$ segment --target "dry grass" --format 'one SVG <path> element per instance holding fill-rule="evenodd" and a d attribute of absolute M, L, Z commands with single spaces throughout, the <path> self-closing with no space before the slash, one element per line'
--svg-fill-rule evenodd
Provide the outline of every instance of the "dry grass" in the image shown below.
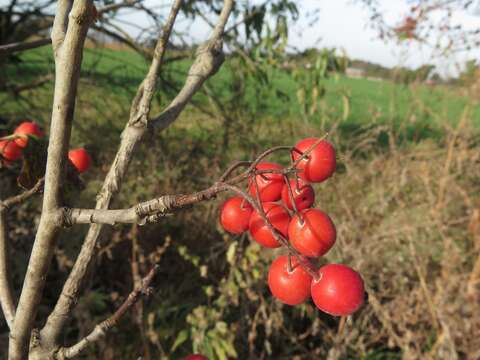
<path fill-rule="evenodd" d="M 321 192 L 329 194 L 323 200 L 336 222 L 339 236 L 338 244 L 330 259 L 350 263 L 364 275 L 369 293 L 369 304 L 353 321 L 347 321 L 341 332 L 341 340 L 336 340 L 329 352 L 329 359 L 336 359 L 348 353 L 365 355 L 376 348 L 385 347 L 401 350 L 403 359 L 480 359 L 480 315 L 478 311 L 480 303 L 480 161 L 479 137 L 472 137 L 473 130 L 463 120 L 457 129 L 450 129 L 444 143 L 426 142 L 399 148 L 395 142 L 395 135 L 391 132 L 389 149 L 365 160 L 352 157 L 352 151 L 345 153 L 345 173 L 337 176 L 335 183 L 331 183 Z"/>

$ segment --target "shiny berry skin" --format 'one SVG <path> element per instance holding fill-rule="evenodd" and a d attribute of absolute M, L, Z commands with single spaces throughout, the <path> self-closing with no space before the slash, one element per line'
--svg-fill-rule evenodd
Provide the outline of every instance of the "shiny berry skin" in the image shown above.
<path fill-rule="evenodd" d="M 364 284 L 362 278 L 356 271 L 345 265 L 339 264 L 329 264 L 319 269 L 318 272 L 320 279 L 311 283 L 311 296 L 316 306 L 322 311 L 335 316 L 344 316 L 352 314 L 362 306 L 365 296 Z"/>
<path fill-rule="evenodd" d="M 15 129 L 14 133 L 15 135 L 19 135 L 23 136 L 14 140 L 17 145 L 22 148 L 26 148 L 28 141 L 28 135 L 39 137 L 39 138 L 43 136 L 43 133 L 40 128 L 36 122 L 23 122 Z"/>
<path fill-rule="evenodd" d="M 0 153 L 5 160 L 12 161 L 18 160 L 22 155 L 22 148 L 17 145 L 14 141 L 10 140 L 3 140 L 1 141 L 0 142 Z"/>
<path fill-rule="evenodd" d="M 83 148 L 79 148 L 77 149 L 69 150 L 68 157 L 72 163 L 79 173 L 82 173 L 86 171 L 90 167 L 91 163 L 91 158 L 87 151 Z"/>
<path fill-rule="evenodd" d="M 223 204 L 221 208 L 220 215 L 220 221 L 224 229 L 229 232 L 235 234 L 240 234 L 249 229 L 249 222 L 253 209 L 251 205 L 245 200 L 241 197 L 233 197 L 226 200 Z"/>
<path fill-rule="evenodd" d="M 299 177 L 309 182 L 321 182 L 332 176 L 336 168 L 336 153 L 334 148 L 327 140 L 322 140 L 311 152 L 308 157 L 301 160 L 297 166 L 298 169 L 302 169 L 303 171 L 299 173 Z M 302 152 L 306 152 L 313 144 L 319 140 L 318 138 L 307 138 L 302 140 L 295 145 L 295 148 Z M 294 162 L 301 156 L 297 151 L 292 151 Z"/>
<path fill-rule="evenodd" d="M 191 354 L 193 355 L 189 355 L 183 360 L 210 360 L 207 357 L 199 354 Z"/>
<path fill-rule="evenodd" d="M 334 245 L 336 238 L 336 228 L 329 216 L 321 210 L 315 209 L 304 209 L 293 217 L 289 225 L 288 232 L 289 238 L 291 243 L 294 248 L 304 255 L 310 257 L 316 257 L 324 255 Z"/>
<path fill-rule="evenodd" d="M 288 256 L 281 256 L 274 260 L 270 267 L 268 275 L 268 284 L 272 295 L 284 303 L 290 305 L 297 305 L 306 301 L 310 296 L 312 277 L 299 263 L 297 259 L 293 257 L 291 259 L 292 269 L 288 272 Z"/>
<path fill-rule="evenodd" d="M 290 185 L 292 190 L 292 194 L 298 211 L 308 208 L 312 206 L 315 200 L 315 195 L 314 190 L 311 185 L 307 183 L 300 179 L 298 179 L 298 183 L 295 179 L 290 179 Z M 291 211 L 293 208 L 289 192 L 288 185 L 284 184 L 282 191 L 282 201 Z"/>
<path fill-rule="evenodd" d="M 249 224 L 249 230 L 252 237 L 255 241 L 264 246 L 270 248 L 276 248 L 282 246 L 274 237 L 272 233 L 263 220 L 259 213 L 254 210 L 251 216 Z M 290 216 L 285 208 L 274 203 L 263 203 L 263 207 L 267 218 L 273 226 L 279 232 L 285 237 L 287 237 L 288 229 L 288 225 L 290 221 Z"/>
<path fill-rule="evenodd" d="M 269 202 L 276 201 L 280 199 L 284 183 L 284 178 L 282 174 L 270 174 L 262 174 L 256 175 L 254 179 L 257 183 L 261 202 Z M 281 170 L 283 167 L 275 163 L 264 162 L 257 164 L 256 169 L 259 170 Z M 253 178 L 249 179 L 249 190 L 252 196 L 256 198 L 256 189 Z"/>

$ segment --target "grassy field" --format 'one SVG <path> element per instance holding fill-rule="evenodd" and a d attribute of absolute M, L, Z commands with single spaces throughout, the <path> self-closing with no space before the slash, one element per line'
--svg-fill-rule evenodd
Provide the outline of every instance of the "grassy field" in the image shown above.
<path fill-rule="evenodd" d="M 347 78 L 343 76 L 332 76 L 324 81 L 326 95 L 321 102 L 320 111 L 307 119 L 312 123 L 342 121 L 341 127 L 348 129 L 374 123 L 393 124 L 397 126 L 439 129 L 446 125 L 455 126 L 467 105 L 471 108 L 473 122 L 476 127 L 480 126 L 480 105 L 471 103 L 467 97 L 458 94 L 456 90 L 443 87 L 429 87 L 424 85 L 406 86 L 386 81 Z M 105 101 L 110 98 L 115 102 L 129 102 L 132 95 L 143 78 L 147 68 L 147 62 L 140 56 L 133 52 L 104 49 L 87 49 L 83 63 L 83 74 L 90 85 L 95 85 L 93 90 L 99 96 L 98 101 Z M 298 85 L 289 72 L 269 69 L 268 73 L 269 83 L 259 87 L 257 80 L 245 79 L 244 103 L 257 116 L 279 119 L 301 119 L 302 115 L 296 95 Z M 50 48 L 43 49 L 27 52 L 22 55 L 23 64 L 12 67 L 12 71 L 24 81 L 53 70 L 53 60 Z M 166 103 L 173 93 L 168 88 L 173 84 L 179 87 L 187 72 L 191 61 L 183 60 L 167 64 L 164 68 L 163 75 L 166 81 L 161 88 L 164 92 L 162 104 Z M 235 71 L 229 59 L 217 75 L 208 82 L 223 103 L 231 102 L 234 95 L 230 85 Z M 11 103 L 0 97 L 4 113 L 19 116 L 20 104 Z M 207 101 L 200 93 L 195 100 L 206 106 Z M 345 99 L 348 99 L 347 117 L 345 115 Z M 45 87 L 50 93 L 52 83 Z"/>

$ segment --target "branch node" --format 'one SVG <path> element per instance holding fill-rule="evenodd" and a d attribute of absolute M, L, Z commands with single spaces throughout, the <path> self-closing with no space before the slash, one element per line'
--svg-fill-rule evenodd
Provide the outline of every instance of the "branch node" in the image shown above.
<path fill-rule="evenodd" d="M 72 215 L 72 209 L 67 207 L 62 207 L 60 211 L 60 222 L 63 228 L 68 228 L 72 227 L 74 223 Z"/>

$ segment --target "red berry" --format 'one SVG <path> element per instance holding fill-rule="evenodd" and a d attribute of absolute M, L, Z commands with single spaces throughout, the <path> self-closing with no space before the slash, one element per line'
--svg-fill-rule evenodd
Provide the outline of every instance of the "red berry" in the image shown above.
<path fill-rule="evenodd" d="M 279 256 L 270 266 L 268 277 L 268 284 L 273 296 L 277 298 L 282 302 L 289 305 L 297 305 L 303 303 L 310 296 L 312 277 L 300 264 L 296 258 L 292 257 L 291 262 L 292 267 L 290 272 L 288 269 L 288 256 Z"/>
<path fill-rule="evenodd" d="M 253 181 L 256 181 L 258 185 L 259 195 L 261 202 L 267 202 L 276 201 L 280 199 L 282 190 L 284 183 L 284 179 L 282 174 L 278 174 L 276 173 L 272 174 L 266 173 L 268 174 L 260 174 L 249 180 L 249 190 L 252 196 L 256 197 L 256 187 Z M 258 170 L 280 170 L 283 168 L 279 165 L 274 163 L 264 162 L 257 165 L 256 168 Z"/>
<path fill-rule="evenodd" d="M 255 241 L 264 246 L 270 248 L 276 248 L 282 245 L 276 240 L 260 215 L 257 211 L 253 211 L 249 224 L 249 230 L 252 237 Z M 263 203 L 263 208 L 267 218 L 274 228 L 285 237 L 287 237 L 288 229 L 288 225 L 290 220 L 290 216 L 284 207 L 281 206 L 274 203 Z"/>
<path fill-rule="evenodd" d="M 295 179 L 290 180 L 290 185 L 297 209 L 299 211 L 312 206 L 314 202 L 315 198 L 315 194 L 312 186 L 300 179 L 299 178 L 297 182 Z M 289 209 L 293 210 L 293 208 L 289 192 L 288 185 L 285 183 L 282 192 L 282 201 Z"/>
<path fill-rule="evenodd" d="M 5 160 L 12 161 L 18 160 L 22 155 L 22 148 L 17 145 L 14 141 L 10 140 L 1 140 L 0 143 L 0 153 Z"/>
<path fill-rule="evenodd" d="M 79 173 L 82 173 L 86 171 L 90 167 L 91 163 L 91 158 L 87 151 L 83 148 L 77 148 L 79 149 L 74 149 L 69 151 L 68 156 L 70 160 Z"/>
<path fill-rule="evenodd" d="M 335 316 L 341 316 L 350 315 L 361 307 L 364 301 L 365 294 L 363 281 L 360 275 L 355 271 L 349 267 L 341 264 L 329 264 L 319 269 L 318 273 L 320 277 L 319 280 L 313 280 L 311 284 L 311 296 L 316 306 L 322 311 Z"/>
<path fill-rule="evenodd" d="M 210 360 L 207 357 L 199 354 L 191 354 L 193 355 L 189 355 L 183 360 Z"/>
<path fill-rule="evenodd" d="M 298 174 L 303 179 L 310 182 L 321 182 L 332 176 L 336 168 L 336 155 L 334 147 L 326 140 L 322 140 L 309 154 L 309 155 L 298 163 L 297 168 L 303 170 L 303 171 Z M 295 145 L 295 148 L 302 152 L 306 152 L 313 144 L 319 140 L 318 138 L 307 138 L 302 140 Z M 295 161 L 302 155 L 295 151 L 294 151 L 292 152 L 294 161 Z"/>
<path fill-rule="evenodd" d="M 26 122 L 22 122 L 15 130 L 13 134 L 23 136 L 14 140 L 17 145 L 22 148 L 26 148 L 28 141 L 28 135 L 32 136 L 41 137 L 43 136 L 43 133 L 37 123 L 32 121 L 33 122 L 28 122 L 24 121 Z"/>
<path fill-rule="evenodd" d="M 226 200 L 223 204 L 221 208 L 220 215 L 220 221 L 224 229 L 229 232 L 235 234 L 240 234 L 249 229 L 249 222 L 253 209 L 251 205 L 245 200 L 241 197 L 233 197 Z"/>
<path fill-rule="evenodd" d="M 292 246 L 305 256 L 312 257 L 316 257 L 324 255 L 334 244 L 336 239 L 336 229 L 332 221 L 328 215 L 322 211 L 317 209 L 305 209 L 293 217 L 288 228 L 288 234 Z"/>

